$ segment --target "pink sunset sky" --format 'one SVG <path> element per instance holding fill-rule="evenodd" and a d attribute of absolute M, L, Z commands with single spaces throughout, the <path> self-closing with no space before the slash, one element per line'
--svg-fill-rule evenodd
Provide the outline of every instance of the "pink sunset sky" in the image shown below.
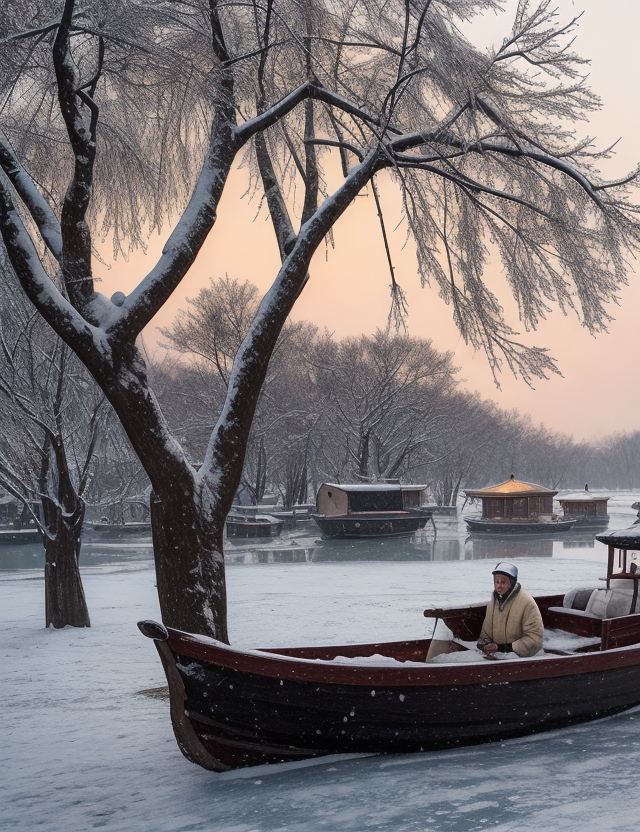
<path fill-rule="evenodd" d="M 432 339 L 436 349 L 454 351 L 465 387 L 495 401 L 501 407 L 531 414 L 534 421 L 580 439 L 596 439 L 616 432 L 640 430 L 639 338 L 640 334 L 640 263 L 633 264 L 628 273 L 629 285 L 619 292 L 619 305 L 611 304 L 609 332 L 592 337 L 574 315 L 565 317 L 556 309 L 536 332 L 522 335 L 527 343 L 549 348 L 564 376 L 538 382 L 532 390 L 505 370 L 500 379 L 501 389 L 496 389 L 485 357 L 465 345 L 452 323 L 451 311 L 438 296 L 436 288 L 421 288 L 411 243 L 406 244 L 403 224 L 394 231 L 398 216 L 398 199 L 392 184 L 380 177 L 381 192 L 388 219 L 396 276 L 409 298 L 408 333 Z M 640 3 L 635 0 L 557 0 L 562 20 L 567 20 L 584 10 L 574 48 L 578 53 L 591 59 L 590 86 L 601 96 L 604 108 L 583 125 L 577 131 L 595 136 L 600 149 L 622 137 L 613 160 L 603 163 L 603 173 L 609 180 L 625 174 L 640 162 Z M 389 273 L 372 197 L 364 195 L 358 198 L 334 228 L 335 248 L 319 250 L 312 263 L 310 281 L 296 305 L 292 318 L 309 320 L 339 337 L 371 333 L 386 326 L 389 304 Z M 158 326 L 169 326 L 178 310 L 186 308 L 185 297 L 194 297 L 209 278 L 225 275 L 253 282 L 266 292 L 277 271 L 279 259 L 269 218 L 264 210 L 257 215 L 259 201 L 246 198 L 247 173 L 238 169 L 229 181 L 218 214 L 218 220 L 197 261 L 168 304 L 145 331 L 145 342 L 150 346 L 160 338 Z M 98 264 L 95 275 L 101 278 L 100 290 L 109 297 L 115 290 L 130 292 L 159 254 L 167 232 L 150 240 L 147 256 L 135 255 L 126 263 L 119 261 L 109 270 Z M 481 47 L 508 34 L 514 1 L 509 0 L 506 13 L 488 16 L 465 33 Z M 522 332 L 509 295 L 504 291 L 499 295 L 514 329 Z M 487 274 L 492 285 L 500 285 L 502 267 L 497 261 Z"/>

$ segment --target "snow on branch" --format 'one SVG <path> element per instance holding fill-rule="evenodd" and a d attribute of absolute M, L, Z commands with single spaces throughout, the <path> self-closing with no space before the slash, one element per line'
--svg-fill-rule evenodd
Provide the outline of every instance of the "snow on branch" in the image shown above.
<path fill-rule="evenodd" d="M 0 166 L 12 184 L 36 224 L 45 243 L 55 258 L 60 261 L 62 254 L 62 239 L 59 221 L 48 203 L 42 195 L 31 177 L 20 163 L 15 154 L 6 136 L 0 130 Z"/>
<path fill-rule="evenodd" d="M 0 229 L 9 258 L 25 292 L 41 315 L 64 340 L 82 343 L 93 353 L 95 347 L 104 352 L 104 345 L 100 331 L 91 326 L 63 295 L 48 275 L 39 258 L 33 242 L 13 204 L 10 191 L 6 184 L 0 178 Z"/>
<path fill-rule="evenodd" d="M 264 130 L 281 120 L 285 115 L 293 110 L 296 106 L 307 98 L 322 101 L 366 122 L 375 125 L 381 124 L 378 119 L 338 94 L 326 89 L 317 82 L 309 81 L 290 93 L 264 112 L 247 121 L 236 129 L 236 136 L 241 145 L 245 144 L 256 132 Z"/>

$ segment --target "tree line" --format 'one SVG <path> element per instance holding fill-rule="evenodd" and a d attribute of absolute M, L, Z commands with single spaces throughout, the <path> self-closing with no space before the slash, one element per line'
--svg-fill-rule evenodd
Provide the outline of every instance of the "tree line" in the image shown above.
<path fill-rule="evenodd" d="M 426 483 L 437 504 L 455 504 L 464 486 L 481 486 L 505 480 L 511 475 L 552 488 L 640 488 L 640 431 L 610 436 L 597 442 L 581 442 L 533 422 L 528 415 L 503 408 L 461 388 L 453 353 L 437 351 L 431 341 L 388 330 L 339 340 L 307 322 L 287 323 L 275 350 L 256 410 L 238 497 L 257 505 L 267 492 L 288 507 L 312 499 L 321 482 L 394 481 Z M 206 448 L 206 438 L 224 400 L 230 363 L 246 332 L 258 301 L 257 286 L 226 277 L 210 281 L 162 334 L 170 353 L 152 363 L 155 387 L 175 433 L 183 433 L 192 460 L 198 465 Z"/>

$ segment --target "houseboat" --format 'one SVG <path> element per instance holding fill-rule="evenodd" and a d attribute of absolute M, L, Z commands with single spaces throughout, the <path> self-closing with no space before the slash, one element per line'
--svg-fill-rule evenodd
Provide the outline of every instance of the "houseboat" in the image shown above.
<path fill-rule="evenodd" d="M 609 496 L 596 496 L 589 489 L 587 484 L 583 491 L 574 492 L 559 497 L 558 500 L 563 510 L 564 519 L 576 520 L 576 528 L 585 527 L 593 528 L 597 526 L 605 528 L 609 523 L 608 504 Z"/>
<path fill-rule="evenodd" d="M 465 489 L 465 496 L 470 499 L 482 499 L 482 513 L 467 515 L 465 521 L 469 530 L 474 533 L 513 534 L 532 534 L 561 532 L 570 530 L 575 525 L 576 520 L 559 518 L 553 511 L 553 497 L 559 492 L 536 484 L 517 481 L 513 473 L 508 481 L 482 489 Z"/>
<path fill-rule="evenodd" d="M 409 536 L 425 526 L 432 516 L 432 510 L 423 507 L 426 485 L 380 484 L 341 484 L 323 483 L 317 492 L 316 511 L 312 516 L 326 537 L 337 538 L 361 538 Z"/>

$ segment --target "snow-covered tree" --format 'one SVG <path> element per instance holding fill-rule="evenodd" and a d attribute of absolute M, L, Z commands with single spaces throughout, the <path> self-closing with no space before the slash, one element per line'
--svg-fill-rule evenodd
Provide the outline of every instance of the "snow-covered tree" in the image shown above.
<path fill-rule="evenodd" d="M 2 425 L 2 440 L 0 444 L 0 483 L 28 509 L 42 534 L 45 551 L 45 626 L 91 626 L 79 570 L 82 530 L 85 512 L 85 496 L 95 472 L 93 465 L 97 443 L 105 431 L 108 406 L 104 397 L 78 359 L 41 318 L 19 288 L 8 277 L 3 284 L 3 303 L 0 309 L 0 421 Z"/>
<path fill-rule="evenodd" d="M 154 547 L 162 616 L 167 624 L 227 639 L 223 541 L 224 521 L 238 486 L 255 407 L 279 333 L 308 279 L 312 256 L 357 194 L 368 188 L 379 201 L 375 180 L 387 171 L 401 191 L 408 230 L 416 248 L 422 281 L 435 281 L 466 341 L 486 350 L 494 370 L 503 362 L 526 378 L 547 374 L 555 366 L 544 350 L 520 347 L 483 275 L 491 244 L 501 259 L 525 325 L 533 328 L 552 304 L 575 309 L 593 332 L 607 323 L 606 302 L 625 279 L 625 250 L 638 246 L 639 227 L 625 193 L 631 181 L 604 182 L 596 167 L 607 155 L 574 135 L 574 124 L 599 104 L 583 78 L 584 63 L 571 49 L 575 21 L 561 24 L 549 0 L 519 1 L 513 25 L 498 48 L 480 52 L 462 35 L 456 23 L 500 6 L 497 0 L 310 0 L 301 6 L 291 0 L 253 0 L 238 4 L 206 0 L 99 0 L 87 6 L 60 0 L 35 7 L 24 0 L 13 0 L 2 19 L 0 167 L 0 230 L 13 267 L 34 306 L 86 365 L 116 411 L 150 479 Z M 225 403 L 197 471 L 171 432 L 149 384 L 145 362 L 135 340 L 187 274 L 215 221 L 231 166 L 243 157 L 254 167 L 273 222 L 283 261 L 234 360 Z M 109 232 L 117 248 L 141 239 L 143 226 L 158 228 L 169 216 L 176 222 L 159 260 L 128 295 L 101 296 L 93 280 L 93 234 Z M 337 156 L 345 176 L 329 191 L 329 171 Z M 401 316 L 404 298 L 391 269 L 395 311 Z"/>
<path fill-rule="evenodd" d="M 382 481 L 399 477 L 405 473 L 412 455 L 435 444 L 438 434 L 446 430 L 450 412 L 448 397 L 455 386 L 452 354 L 438 352 L 429 341 L 379 330 L 373 337 L 350 338 L 337 342 L 327 335 L 316 347 L 314 360 L 316 381 L 327 404 L 324 418 L 342 438 L 343 452 L 338 455 L 345 461 L 343 474 L 366 481 Z"/>
<path fill-rule="evenodd" d="M 246 450 L 241 489 L 255 505 L 260 503 L 268 486 L 280 492 L 286 507 L 300 500 L 307 489 L 307 463 L 311 442 L 311 433 L 316 424 L 314 393 L 307 360 L 316 336 L 316 328 L 309 323 L 288 321 L 281 331 L 261 389 Z M 241 282 L 227 275 L 216 280 L 212 279 L 193 299 L 188 299 L 188 308 L 179 312 L 171 327 L 162 330 L 167 345 L 184 356 L 189 368 L 185 374 L 174 362 L 174 379 L 182 389 L 178 392 L 175 383 L 168 386 L 164 395 L 173 398 L 182 397 L 183 407 L 178 407 L 169 423 L 184 426 L 199 420 L 202 430 L 183 429 L 186 433 L 209 437 L 212 429 L 211 418 L 218 415 L 225 401 L 219 396 L 221 383 L 227 389 L 234 358 L 248 331 L 259 305 L 258 287 L 248 281 Z M 197 457 L 202 458 L 206 449 L 205 440 Z M 188 377 L 190 382 L 187 388 L 183 386 Z"/>

